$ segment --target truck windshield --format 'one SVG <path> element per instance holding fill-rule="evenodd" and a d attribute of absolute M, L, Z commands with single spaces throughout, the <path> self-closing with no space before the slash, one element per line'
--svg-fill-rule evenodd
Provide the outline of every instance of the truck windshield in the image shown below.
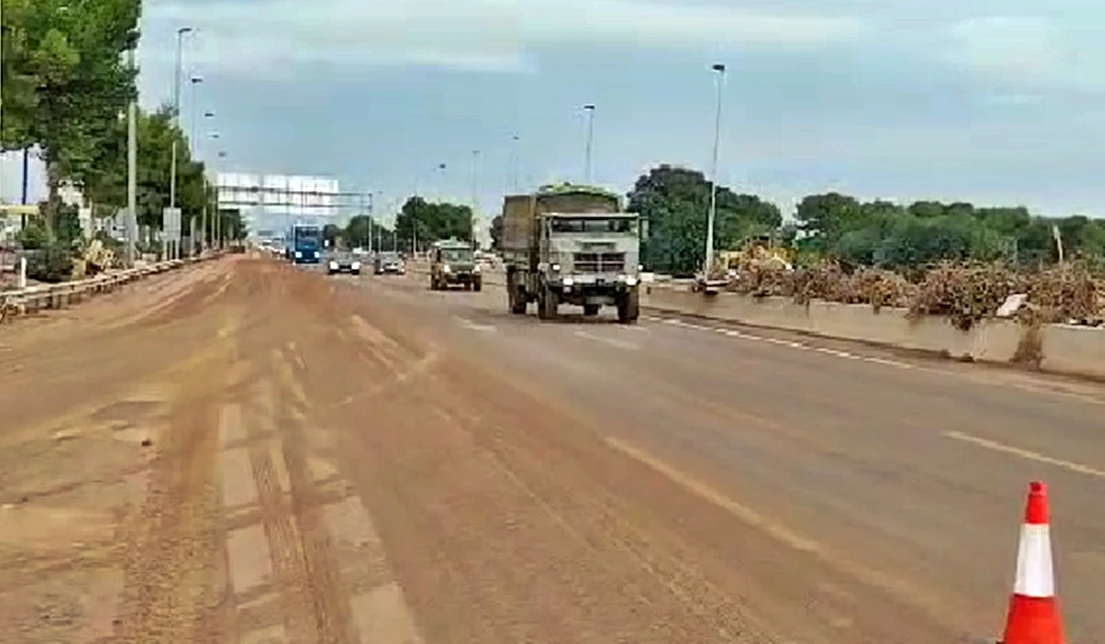
<path fill-rule="evenodd" d="M 473 251 L 466 249 L 443 249 L 441 252 L 442 260 L 446 262 L 455 262 L 460 263 L 473 261 Z"/>
<path fill-rule="evenodd" d="M 582 218 L 567 218 L 557 217 L 551 219 L 550 225 L 552 233 L 628 233 L 636 231 L 636 220 L 631 218 L 596 218 L 592 217 Z"/>

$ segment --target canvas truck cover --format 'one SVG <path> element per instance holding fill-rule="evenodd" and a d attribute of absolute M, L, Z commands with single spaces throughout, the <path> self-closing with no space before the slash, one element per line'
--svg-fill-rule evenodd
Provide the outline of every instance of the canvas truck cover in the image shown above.
<path fill-rule="evenodd" d="M 509 195 L 504 198 L 503 213 L 502 251 L 509 255 L 528 253 L 534 236 L 534 215 L 533 211 L 534 195 Z"/>

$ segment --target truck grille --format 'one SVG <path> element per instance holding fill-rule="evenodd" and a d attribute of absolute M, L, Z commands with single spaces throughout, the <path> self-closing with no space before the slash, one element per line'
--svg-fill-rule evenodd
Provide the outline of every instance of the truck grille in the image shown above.
<path fill-rule="evenodd" d="M 620 273 L 625 271 L 625 253 L 608 253 L 574 253 L 573 258 L 573 271 L 579 273 Z"/>

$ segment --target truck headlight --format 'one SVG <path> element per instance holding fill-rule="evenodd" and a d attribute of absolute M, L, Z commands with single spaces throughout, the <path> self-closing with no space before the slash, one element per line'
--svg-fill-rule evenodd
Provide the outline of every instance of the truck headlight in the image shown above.
<path fill-rule="evenodd" d="M 637 285 L 638 281 L 638 277 L 630 275 L 626 277 L 625 282 L 627 286 L 633 286 Z"/>
<path fill-rule="evenodd" d="M 294 254 L 295 258 L 301 258 L 303 257 L 302 252 L 296 250 Z"/>
<path fill-rule="evenodd" d="M 555 263 L 551 265 L 551 270 L 555 272 L 559 272 L 561 269 L 561 265 L 557 263 Z"/>
<path fill-rule="evenodd" d="M 564 286 L 570 286 L 574 285 L 574 278 L 573 278 L 569 276 L 563 278 L 562 282 Z"/>
<path fill-rule="evenodd" d="M 358 261 L 354 261 L 351 265 L 351 269 L 357 271 L 355 270 L 360 270 L 362 264 Z"/>
<path fill-rule="evenodd" d="M 330 261 L 329 264 L 329 268 L 332 270 L 336 270 L 340 267 L 339 266 L 338 262 L 334 261 Z"/>
<path fill-rule="evenodd" d="M 449 265 L 445 265 L 444 267 L 443 265 L 443 272 L 447 273 L 451 273 L 451 268 Z"/>
<path fill-rule="evenodd" d="M 481 273 L 481 266 L 477 263 L 473 268 L 473 272 L 477 274 Z"/>

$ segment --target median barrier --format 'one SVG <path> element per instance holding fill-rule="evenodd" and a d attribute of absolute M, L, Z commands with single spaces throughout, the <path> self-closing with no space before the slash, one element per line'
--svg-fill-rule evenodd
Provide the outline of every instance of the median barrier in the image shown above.
<path fill-rule="evenodd" d="M 13 317 L 35 313 L 50 309 L 61 309 L 78 303 L 89 297 L 102 293 L 112 292 L 124 285 L 142 278 L 175 269 L 185 265 L 205 260 L 215 256 L 174 260 L 153 263 L 143 266 L 98 275 L 90 278 L 55 284 L 30 286 L 24 289 L 0 292 L 0 321 Z"/>
<path fill-rule="evenodd" d="M 942 316 L 910 316 L 905 309 L 885 307 L 876 312 L 869 304 L 845 304 L 820 301 L 798 304 L 789 298 L 777 297 L 757 298 L 724 292 L 713 295 L 690 292 L 689 288 L 651 286 L 645 289 L 641 302 L 647 308 L 738 323 L 746 325 L 787 330 L 813 335 L 926 352 L 968 361 L 1022 364 L 1050 372 L 1105 379 L 1105 330 L 1071 325 L 1046 325 L 1035 330 L 1014 320 L 996 319 L 982 320 L 967 332 L 955 328 Z"/>
<path fill-rule="evenodd" d="M 757 298 L 724 292 L 713 295 L 692 292 L 687 284 L 658 280 L 642 289 L 641 306 L 652 310 L 690 315 L 753 326 L 785 330 L 823 337 L 912 350 L 964 360 L 994 363 L 1014 363 L 1050 372 L 1105 380 L 1105 329 L 1072 325 L 1047 325 L 1035 330 L 1014 320 L 996 319 L 983 320 L 966 332 L 951 325 L 945 316 L 911 317 L 905 309 L 885 307 L 876 312 L 870 304 L 845 304 L 815 300 L 803 305 L 782 297 Z M 490 270 L 483 273 L 484 284 L 503 286 L 506 278 L 501 270 Z M 412 273 L 428 272 L 428 266 L 413 265 Z"/>

